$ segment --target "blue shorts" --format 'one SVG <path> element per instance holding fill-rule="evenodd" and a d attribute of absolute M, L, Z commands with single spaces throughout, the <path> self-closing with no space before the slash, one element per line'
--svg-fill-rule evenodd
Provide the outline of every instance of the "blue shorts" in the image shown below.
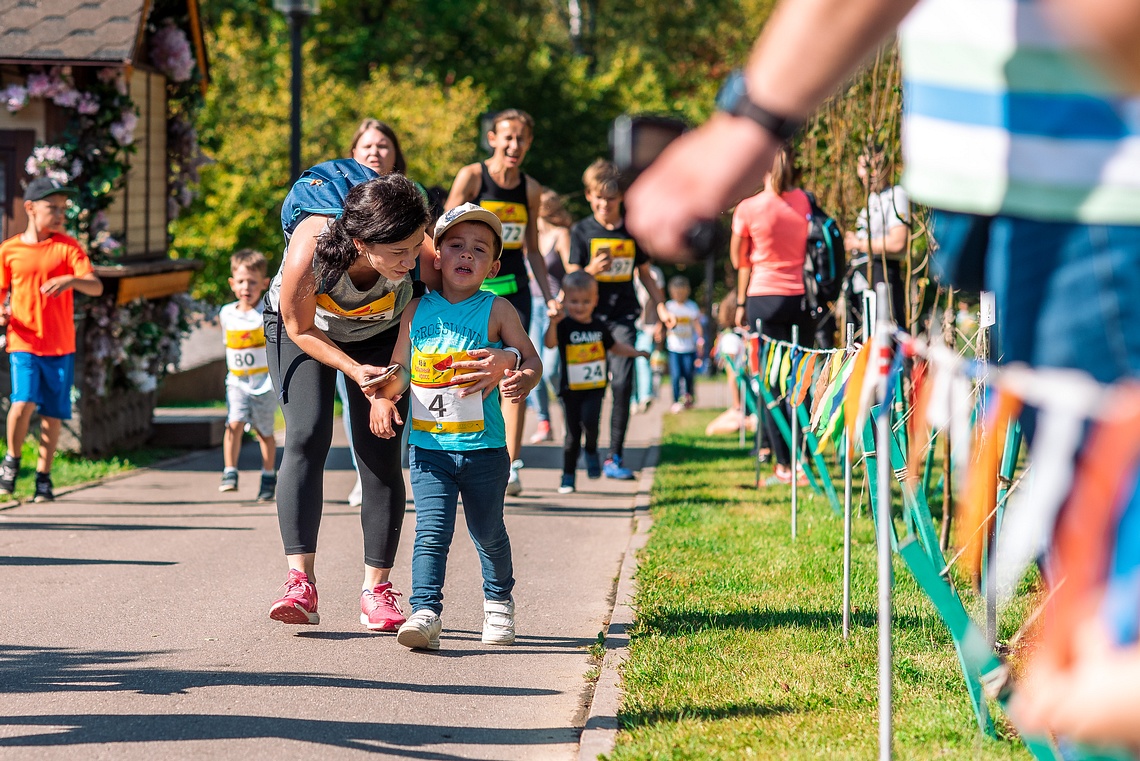
<path fill-rule="evenodd" d="M 72 415 L 71 392 L 74 374 L 74 353 L 58 356 L 40 356 L 25 352 L 11 352 L 9 356 L 12 384 L 11 402 L 35 402 L 41 416 L 70 421 Z"/>

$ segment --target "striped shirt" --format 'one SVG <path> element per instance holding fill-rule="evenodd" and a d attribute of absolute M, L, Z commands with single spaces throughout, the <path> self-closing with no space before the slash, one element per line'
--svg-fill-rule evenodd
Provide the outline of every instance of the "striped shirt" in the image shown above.
<path fill-rule="evenodd" d="M 906 164 L 904 184 L 918 202 L 946 210 L 1098 224 L 1140 224 L 1140 100 L 1128 97 L 1054 29 L 1037 0 L 922 0 L 899 29 L 904 78 L 903 148 Z"/>

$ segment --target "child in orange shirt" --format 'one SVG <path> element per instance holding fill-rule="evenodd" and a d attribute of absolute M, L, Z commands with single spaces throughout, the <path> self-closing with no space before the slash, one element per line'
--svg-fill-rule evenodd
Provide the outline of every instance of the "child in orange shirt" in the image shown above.
<path fill-rule="evenodd" d="M 63 233 L 70 194 L 75 191 L 52 178 L 36 178 L 25 188 L 23 205 L 29 221 L 25 232 L 0 243 L 0 302 L 10 294 L 12 303 L 0 312 L 0 327 L 6 327 L 12 382 L 11 405 L 7 419 L 7 453 L 0 465 L 0 494 L 12 495 L 19 472 L 20 455 L 33 413 L 38 407 L 41 417 L 41 431 L 35 481 L 35 503 L 54 500 L 50 472 L 63 420 L 71 419 L 71 389 L 73 384 L 75 343 L 73 289 L 90 296 L 100 296 L 104 286 L 94 274 L 89 259 L 77 241 Z"/>

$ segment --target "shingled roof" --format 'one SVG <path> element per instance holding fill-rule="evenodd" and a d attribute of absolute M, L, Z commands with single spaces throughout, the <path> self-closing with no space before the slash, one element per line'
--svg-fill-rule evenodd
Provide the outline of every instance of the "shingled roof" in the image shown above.
<path fill-rule="evenodd" d="M 132 64 L 138 55 L 143 33 L 143 23 L 153 4 L 151 0 L 0 0 L 0 63 L 105 64 Z M 202 72 L 207 71 L 199 21 L 197 0 L 186 0 L 192 29 L 188 29 Z"/>

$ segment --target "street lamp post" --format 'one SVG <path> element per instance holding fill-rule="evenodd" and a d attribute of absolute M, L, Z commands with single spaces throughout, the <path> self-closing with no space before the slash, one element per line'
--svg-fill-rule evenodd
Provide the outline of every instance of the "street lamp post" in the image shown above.
<path fill-rule="evenodd" d="M 310 16 L 319 13 L 319 0 L 274 0 L 274 8 L 288 17 L 290 26 L 291 40 L 291 75 L 290 156 L 290 182 L 296 179 L 301 171 L 301 125 L 302 75 L 302 33 L 305 20 Z"/>

